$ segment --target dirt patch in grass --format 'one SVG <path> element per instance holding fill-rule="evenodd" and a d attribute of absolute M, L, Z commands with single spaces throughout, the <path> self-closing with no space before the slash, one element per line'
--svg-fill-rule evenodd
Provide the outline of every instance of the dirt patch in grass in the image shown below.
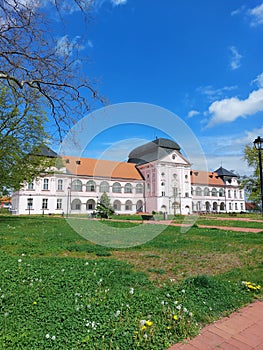
<path fill-rule="evenodd" d="M 213 275 L 222 273 L 234 268 L 241 267 L 242 264 L 238 256 L 234 253 L 210 253 L 204 254 L 184 252 L 176 253 L 178 252 L 163 252 L 154 250 L 156 251 L 150 251 L 138 252 L 130 251 L 126 252 L 122 251 L 112 251 L 112 257 L 116 259 L 125 261 L 133 265 L 136 270 L 145 272 L 150 279 L 158 284 L 168 280 L 176 282 L 179 282 L 190 276 L 201 274 Z"/>

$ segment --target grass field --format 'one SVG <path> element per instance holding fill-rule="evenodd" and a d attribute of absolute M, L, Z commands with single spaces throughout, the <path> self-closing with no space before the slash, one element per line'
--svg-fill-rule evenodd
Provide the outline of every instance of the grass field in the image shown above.
<path fill-rule="evenodd" d="M 93 349 L 166 349 L 174 343 L 197 334 L 203 325 L 221 317 L 250 302 L 254 299 L 262 297 L 263 273 L 263 263 L 262 246 L 263 233 L 245 233 L 198 228 L 198 223 L 184 234 L 179 227 L 166 227 L 155 237 L 144 244 L 122 248 L 113 248 L 92 243 L 75 232 L 65 219 L 50 217 L 22 217 L 0 216 L 0 242 L 1 252 L 0 303 L 1 309 L 0 320 L 1 328 L 0 349 Z M 123 239 L 130 235 L 135 224 L 128 222 L 105 221 L 100 223 L 100 235 L 107 236 L 108 241 L 112 233 Z M 146 226 L 154 227 L 158 225 L 136 224 L 136 232 L 146 235 Z M 239 225 L 246 228 L 247 222 L 230 220 L 230 226 Z M 197 220 L 216 222 L 219 226 L 219 220 L 206 217 Z M 262 228 L 262 223 L 250 223 L 254 227 Z M 83 229 L 93 229 L 93 226 L 83 226 Z"/>

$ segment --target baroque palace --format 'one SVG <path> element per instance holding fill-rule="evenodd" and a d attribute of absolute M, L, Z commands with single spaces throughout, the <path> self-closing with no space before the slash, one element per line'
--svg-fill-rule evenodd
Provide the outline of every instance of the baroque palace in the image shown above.
<path fill-rule="evenodd" d="M 12 214 L 84 214 L 91 215 L 96 209 L 97 203 L 104 192 L 108 195 L 115 212 L 121 214 L 130 214 L 138 212 L 161 212 L 169 214 L 181 214 L 186 215 L 194 213 L 211 212 L 240 212 L 245 210 L 244 190 L 240 188 L 237 175 L 221 167 L 213 172 L 200 171 L 191 169 L 191 163 L 180 153 L 180 146 L 175 142 L 168 139 L 160 138 L 136 148 L 130 152 L 128 162 L 120 162 L 97 159 L 68 156 L 63 156 L 58 166 L 30 183 L 25 184 L 21 189 L 13 194 L 12 201 Z M 47 148 L 43 154 L 48 157 L 58 157 L 56 153 Z"/>

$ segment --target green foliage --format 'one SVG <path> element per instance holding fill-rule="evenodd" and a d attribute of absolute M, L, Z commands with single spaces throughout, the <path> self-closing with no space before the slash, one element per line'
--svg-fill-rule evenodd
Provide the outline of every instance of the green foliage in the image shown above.
<path fill-rule="evenodd" d="M 114 214 L 114 210 L 111 205 L 109 196 L 104 192 L 103 194 L 102 194 L 96 209 L 97 211 L 97 215 L 102 218 L 107 218 L 113 214 Z"/>
<path fill-rule="evenodd" d="M 260 187 L 259 161 L 258 156 L 259 158 L 258 152 L 253 146 L 247 145 L 246 145 L 244 149 L 244 159 L 250 167 L 254 169 L 252 175 L 250 176 L 244 176 L 242 180 L 242 185 L 244 188 L 247 196 L 249 200 L 254 202 L 257 204 L 259 204 L 261 200 Z"/>
<path fill-rule="evenodd" d="M 256 254 L 257 247 L 261 252 L 262 235 L 256 234 L 234 233 L 195 229 L 182 236 L 177 227 L 170 227 L 146 245 L 119 251 L 93 244 L 77 235 L 63 218 L 47 217 L 8 217 L 0 216 L 1 265 L 0 286 L 0 348 L 24 350 L 39 349 L 71 349 L 75 350 L 128 349 L 142 349 L 165 350 L 174 343 L 197 334 L 203 324 L 213 321 L 252 301 L 256 297 L 262 296 L 262 290 L 257 286 L 262 285 L 263 262 L 256 257 L 256 263 L 234 269 L 222 274 L 208 275 L 194 275 L 179 283 L 171 281 L 165 267 L 161 270 L 152 265 L 152 270 L 164 278 L 167 274 L 166 282 L 155 286 L 141 270 L 146 261 L 140 256 L 136 268 L 126 262 L 113 259 L 115 253 L 139 256 L 145 248 L 147 260 L 154 258 L 155 262 L 163 259 L 157 259 L 165 251 L 179 256 L 179 260 L 193 259 L 194 254 L 206 252 L 235 251 L 241 246 L 240 252 L 247 251 L 247 254 Z"/>
<path fill-rule="evenodd" d="M 31 100 L 25 102 L 23 97 L 13 89 L 7 87 L 0 83 L 0 160 L 1 164 L 0 171 L 0 192 L 4 193 L 10 190 L 15 190 L 19 189 L 24 181 L 29 181 L 38 175 L 50 165 L 50 161 L 42 157 L 38 156 L 43 143 L 47 138 L 47 134 L 44 130 L 44 125 L 46 121 L 46 115 L 42 112 L 37 95 Z"/>

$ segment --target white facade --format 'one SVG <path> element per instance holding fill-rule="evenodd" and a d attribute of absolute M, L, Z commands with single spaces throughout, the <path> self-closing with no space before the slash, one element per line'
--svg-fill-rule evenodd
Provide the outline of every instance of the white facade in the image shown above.
<path fill-rule="evenodd" d="M 34 181 L 30 184 L 26 184 L 21 190 L 15 193 L 12 198 L 12 212 L 15 214 L 58 214 L 62 215 L 73 214 L 90 214 L 95 211 L 98 201 L 104 192 L 110 197 L 112 205 L 116 213 L 121 213 L 130 214 L 139 211 L 143 211 L 144 203 L 144 187 L 143 180 L 95 178 L 70 176 L 69 174 L 59 174 L 47 175 Z"/>
<path fill-rule="evenodd" d="M 186 215 L 190 213 L 192 205 L 191 190 L 190 165 L 188 161 L 186 161 L 180 153 L 175 150 L 172 153 L 156 161 L 138 166 L 145 180 L 145 204 L 147 212 L 164 212 L 168 214 L 181 214 Z"/>
<path fill-rule="evenodd" d="M 17 214 L 58 214 L 62 215 L 75 214 L 92 214 L 96 209 L 97 203 L 104 192 L 108 195 L 115 212 L 121 214 L 130 214 L 138 212 L 160 212 L 172 215 L 180 214 L 187 215 L 192 213 L 213 212 L 245 212 L 244 190 L 239 187 L 237 176 L 221 167 L 215 172 L 208 172 L 191 170 L 191 164 L 183 157 L 177 144 L 165 139 L 158 139 L 150 143 L 137 148 L 129 154 L 134 157 L 130 163 L 99 160 L 87 158 L 63 157 L 65 167 L 60 169 L 54 168 L 52 173 L 48 173 L 26 185 L 12 196 L 12 213 Z"/>
<path fill-rule="evenodd" d="M 216 213 L 231 212 L 244 212 L 245 208 L 244 189 L 240 188 L 237 177 L 232 176 L 229 180 L 224 181 L 224 178 L 218 177 L 217 173 L 206 172 L 206 176 L 207 180 L 202 183 L 198 181 L 194 178 L 194 174 L 199 173 L 198 171 L 192 171 L 191 173 L 192 185 L 191 189 L 192 197 L 192 212 L 199 213 L 208 213 L 212 212 Z"/>

